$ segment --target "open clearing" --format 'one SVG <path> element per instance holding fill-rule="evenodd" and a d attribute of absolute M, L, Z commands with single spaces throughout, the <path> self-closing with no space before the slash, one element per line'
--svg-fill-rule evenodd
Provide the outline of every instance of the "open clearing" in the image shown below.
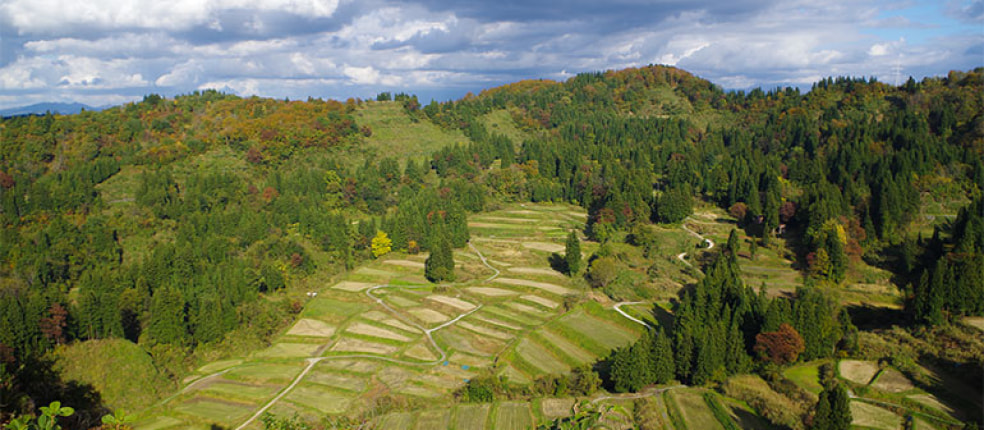
<path fill-rule="evenodd" d="M 245 417 L 251 410 L 251 405 L 222 401 L 206 398 L 196 398 L 181 404 L 174 408 L 178 412 L 220 422 L 230 423 Z"/>
<path fill-rule="evenodd" d="M 384 264 L 395 265 L 397 266 L 416 269 L 425 269 L 425 264 L 420 262 L 407 260 L 387 260 L 382 262 Z"/>
<path fill-rule="evenodd" d="M 360 322 L 357 322 L 350 325 L 346 328 L 346 332 L 356 334 L 373 337 L 388 339 L 403 342 L 407 342 L 411 340 L 407 337 L 399 334 L 379 327 Z"/>
<path fill-rule="evenodd" d="M 287 333 L 289 335 L 321 337 L 331 337 L 335 332 L 335 328 L 328 324 L 318 320 L 302 318 L 297 321 L 294 325 Z"/>
<path fill-rule="evenodd" d="M 495 428 L 505 430 L 525 430 L 533 427 L 532 419 L 528 402 L 503 402 L 497 405 L 495 420 Z"/>
<path fill-rule="evenodd" d="M 842 360 L 839 364 L 839 372 L 841 376 L 852 382 L 863 385 L 867 385 L 877 373 L 879 369 L 877 364 L 871 361 L 849 360 Z"/>
<path fill-rule="evenodd" d="M 418 414 L 415 429 L 418 430 L 424 430 L 445 429 L 449 428 L 450 420 L 451 417 L 450 410 L 445 409 L 441 410 L 435 410 L 423 411 Z"/>
<path fill-rule="evenodd" d="M 506 278 L 499 277 L 494 280 L 494 282 L 510 285 L 532 287 L 561 296 L 569 294 L 573 292 L 572 290 L 553 284 L 542 282 L 528 280 L 524 279 Z"/>
<path fill-rule="evenodd" d="M 565 246 L 560 244 L 555 243 L 539 242 L 529 242 L 525 241 L 521 243 L 524 248 L 541 251 L 552 253 L 559 253 L 565 251 Z"/>
<path fill-rule="evenodd" d="M 555 348 L 559 350 L 578 364 L 584 364 L 594 361 L 597 357 L 585 350 L 581 348 L 562 336 L 543 328 L 535 332 Z"/>
<path fill-rule="evenodd" d="M 358 377 L 336 373 L 311 372 L 307 375 L 305 380 L 311 382 L 353 392 L 363 392 L 367 387 L 365 379 Z"/>
<path fill-rule="evenodd" d="M 408 312 L 415 317 L 426 323 L 442 323 L 447 321 L 451 319 L 451 317 L 443 314 L 434 310 L 426 308 L 418 308 L 414 309 L 410 309 Z"/>
<path fill-rule="evenodd" d="M 515 291 L 497 288 L 487 287 L 471 287 L 464 289 L 469 292 L 480 295 L 491 297 L 499 297 L 515 295 L 520 294 Z"/>
<path fill-rule="evenodd" d="M 784 376 L 792 381 L 802 388 L 814 394 L 818 395 L 824 390 L 819 381 L 819 363 L 813 362 L 790 367 L 784 372 Z"/>
<path fill-rule="evenodd" d="M 551 419 L 555 418 L 568 416 L 571 415 L 573 404 L 574 406 L 574 399 L 570 398 L 560 398 L 558 399 L 546 398 L 541 400 L 541 411 L 544 416 Z"/>
<path fill-rule="evenodd" d="M 270 347 L 255 354 L 256 357 L 273 358 L 300 358 L 312 356 L 318 349 L 321 345 L 316 344 L 294 343 L 274 343 Z"/>
<path fill-rule="evenodd" d="M 884 368 L 879 374 L 871 386 L 879 390 L 894 393 L 899 393 L 915 389 L 915 387 L 908 378 L 904 376 L 901 372 L 892 368 Z"/>
<path fill-rule="evenodd" d="M 338 352 L 346 352 L 363 353 L 387 355 L 393 354 L 398 348 L 390 345 L 374 343 L 359 339 L 349 338 L 341 338 L 331 349 L 331 351 Z"/>
<path fill-rule="evenodd" d="M 901 423 L 901 419 L 898 415 L 888 410 L 856 400 L 850 401 L 850 407 L 853 419 L 852 426 L 856 426 L 865 427 L 882 430 L 895 430 L 900 428 Z"/>
<path fill-rule="evenodd" d="M 425 297 L 428 300 L 434 301 L 457 309 L 466 312 L 475 309 L 476 305 L 456 298 L 440 295 L 433 295 Z"/>
<path fill-rule="evenodd" d="M 355 292 L 360 292 L 375 285 L 371 283 L 362 282 L 348 281 L 342 281 L 331 288 L 344 291 Z"/>
<path fill-rule="evenodd" d="M 978 329 L 984 332 L 984 317 L 965 317 L 963 320 L 964 323 L 970 326 Z"/>
<path fill-rule="evenodd" d="M 558 303 L 551 300 L 534 295 L 524 295 L 519 298 L 541 305 L 548 308 L 553 309 L 557 308 L 559 305 Z"/>
<path fill-rule="evenodd" d="M 724 430 L 721 424 L 714 416 L 709 407 L 704 400 L 701 391 L 694 389 L 685 389 L 669 391 L 670 396 L 677 405 L 683 417 L 689 428 L 704 430 Z"/>
<path fill-rule="evenodd" d="M 489 413 L 490 408 L 490 404 L 459 404 L 455 409 L 453 416 L 453 428 L 457 430 L 484 430 L 486 421 Z"/>
<path fill-rule="evenodd" d="M 548 350 L 542 346 L 525 338 L 517 344 L 515 352 L 527 363 L 545 374 L 561 374 L 570 371 L 569 367 L 556 357 Z"/>
<path fill-rule="evenodd" d="M 312 408 L 322 413 L 329 414 L 335 414 L 344 412 L 353 399 L 344 394 L 338 393 L 315 384 L 301 384 L 293 389 L 285 398 L 288 401 Z"/>
<path fill-rule="evenodd" d="M 941 401 L 931 394 L 915 394 L 907 396 L 908 398 L 920 403 L 931 408 L 948 414 L 952 416 L 955 412 L 953 409 L 941 402 Z"/>
<path fill-rule="evenodd" d="M 509 272 L 522 274 L 551 276 L 556 277 L 563 278 L 566 276 L 561 273 L 551 269 L 532 268 L 526 267 L 511 267 L 506 269 Z"/>
<path fill-rule="evenodd" d="M 564 316 L 559 320 L 561 324 L 579 333 L 610 350 L 626 345 L 634 341 L 637 336 L 599 319 L 592 317 L 581 311 L 576 311 Z"/>

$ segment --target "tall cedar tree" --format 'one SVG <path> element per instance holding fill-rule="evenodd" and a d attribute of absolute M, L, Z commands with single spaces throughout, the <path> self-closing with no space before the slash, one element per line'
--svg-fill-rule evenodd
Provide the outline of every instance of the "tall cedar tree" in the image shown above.
<path fill-rule="evenodd" d="M 580 242 L 574 230 L 571 230 L 567 239 L 565 250 L 565 257 L 568 275 L 573 277 L 580 271 L 582 258 L 580 246 Z"/>
<path fill-rule="evenodd" d="M 455 279 L 453 255 L 451 241 L 443 227 L 443 223 L 439 221 L 435 224 L 435 237 L 430 241 L 433 245 L 430 250 L 430 254 L 425 262 L 425 276 L 430 282 L 437 283 L 444 281 L 452 281 Z"/>
<path fill-rule="evenodd" d="M 812 430 L 846 430 L 850 429 L 853 418 L 850 408 L 850 401 L 849 396 L 845 388 L 841 384 L 837 383 L 823 391 L 816 406 L 813 422 Z"/>

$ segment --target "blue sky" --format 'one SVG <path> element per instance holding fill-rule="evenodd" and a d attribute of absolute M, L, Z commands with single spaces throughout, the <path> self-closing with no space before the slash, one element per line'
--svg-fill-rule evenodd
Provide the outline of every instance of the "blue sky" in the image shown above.
<path fill-rule="evenodd" d="M 0 5 L 0 108 L 47 102 L 76 101 L 97 106 L 120 104 L 153 92 L 169 96 L 211 87 L 238 94 L 292 99 L 370 97 L 381 91 L 404 91 L 443 101 L 520 79 L 566 79 L 577 73 L 656 64 L 675 65 L 728 89 L 793 85 L 805 87 L 825 76 L 874 76 L 884 82 L 895 83 L 897 68 L 903 81 L 909 76 L 919 78 L 984 66 L 984 0 L 894 1 L 872 0 L 567 0 L 455 0 L 4 0 Z"/>

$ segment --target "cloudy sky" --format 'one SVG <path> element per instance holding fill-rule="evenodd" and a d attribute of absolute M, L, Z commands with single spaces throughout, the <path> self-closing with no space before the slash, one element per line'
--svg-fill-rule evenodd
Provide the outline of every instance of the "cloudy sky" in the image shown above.
<path fill-rule="evenodd" d="M 874 76 L 886 82 L 984 66 L 984 0 L 462 0 L 1 0 L 0 5 L 0 109 L 46 101 L 76 101 L 96 106 L 124 103 L 152 92 L 169 96 L 212 87 L 232 93 L 294 99 L 370 97 L 381 91 L 408 91 L 429 99 L 445 100 L 496 85 L 531 78 L 565 79 L 580 72 L 656 64 L 676 65 L 729 89 L 786 85 L 806 86 L 824 76 Z"/>

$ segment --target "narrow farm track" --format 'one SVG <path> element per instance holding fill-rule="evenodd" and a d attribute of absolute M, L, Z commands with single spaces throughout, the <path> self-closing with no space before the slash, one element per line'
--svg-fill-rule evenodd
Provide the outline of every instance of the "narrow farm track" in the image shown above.
<path fill-rule="evenodd" d="M 711 240 L 692 230 L 685 225 L 686 221 L 698 222 L 690 217 L 687 217 L 681 225 L 681 227 L 683 230 L 696 237 L 707 244 L 706 250 L 712 249 L 716 244 Z M 691 263 L 685 259 L 687 254 L 688 253 L 684 252 L 677 255 L 677 259 L 688 266 L 693 267 Z"/>
<path fill-rule="evenodd" d="M 621 309 L 621 306 L 630 305 L 644 304 L 647 302 L 640 302 L 620 302 L 614 305 L 613 309 L 626 318 L 632 321 L 642 325 L 649 328 L 649 324 L 645 322 L 630 315 Z"/>
<path fill-rule="evenodd" d="M 380 298 L 372 294 L 374 291 L 385 288 L 414 289 L 430 287 L 416 287 L 385 285 L 377 285 L 366 290 L 365 293 L 368 297 L 381 306 L 398 319 L 422 331 L 436 351 L 440 352 L 440 356 L 437 360 L 422 362 L 401 360 L 373 355 L 362 354 L 348 355 L 338 355 L 326 357 L 313 357 L 306 360 L 308 364 L 305 368 L 290 384 L 234 430 L 243 430 L 296 387 L 316 364 L 326 360 L 349 359 L 367 359 L 378 360 L 397 364 L 413 366 L 435 366 L 447 360 L 447 353 L 436 341 L 432 336 L 433 332 L 452 325 L 467 316 L 481 309 L 482 304 L 469 311 L 459 315 L 453 319 L 430 329 L 425 328 L 388 305 Z M 498 277 L 502 272 L 490 265 L 484 255 L 473 245 L 469 242 L 469 247 L 475 252 L 485 266 L 495 273 L 484 282 L 491 281 Z M 228 370 L 204 377 L 191 384 L 194 385 L 202 380 L 216 376 L 229 371 Z M 190 386 L 185 388 L 186 391 Z"/>
<path fill-rule="evenodd" d="M 664 392 L 675 389 L 686 388 L 686 385 L 673 385 L 675 386 L 664 387 L 638 393 L 633 393 L 613 395 L 603 396 L 593 399 L 590 403 L 594 404 L 606 400 L 610 400 L 614 399 L 619 400 L 629 400 L 643 398 L 661 394 Z"/>

